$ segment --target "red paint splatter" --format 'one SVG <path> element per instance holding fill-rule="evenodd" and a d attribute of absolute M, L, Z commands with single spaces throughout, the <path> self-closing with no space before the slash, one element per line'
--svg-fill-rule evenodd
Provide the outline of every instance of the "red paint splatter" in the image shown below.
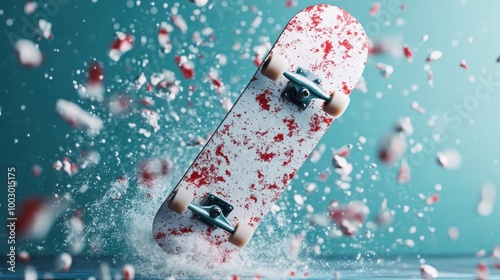
<path fill-rule="evenodd" d="M 284 136 L 283 134 L 279 134 L 274 137 L 274 141 L 279 142 L 283 141 L 284 140 Z"/>
<path fill-rule="evenodd" d="M 269 162 L 273 159 L 276 154 L 271 152 L 272 153 L 267 153 L 267 152 L 265 153 L 260 153 L 259 155 L 260 159 L 264 161 Z"/>
<path fill-rule="evenodd" d="M 224 146 L 225 145 L 221 144 L 220 145 L 216 147 L 216 155 L 224 158 L 226 162 L 227 165 L 231 165 L 230 164 L 229 158 L 222 152 L 222 150 Z"/>
<path fill-rule="evenodd" d="M 186 179 L 188 182 L 193 183 L 197 186 L 199 186 L 207 184 L 208 183 L 204 180 L 201 180 L 203 176 L 202 174 L 197 172 L 198 171 L 195 171 L 187 178 Z M 199 181 L 199 183 L 195 183 L 196 182 L 194 181 Z"/>
<path fill-rule="evenodd" d="M 180 231 L 183 233 L 189 233 L 193 232 L 192 227 L 180 227 Z"/>
<path fill-rule="evenodd" d="M 284 174 L 282 179 L 281 181 L 283 184 L 283 186 L 287 186 L 290 181 L 291 181 L 295 174 L 295 171 L 289 174 Z"/>
<path fill-rule="evenodd" d="M 348 95 L 352 92 L 351 91 L 345 81 L 343 81 L 342 84 L 342 89 L 345 94 Z"/>
<path fill-rule="evenodd" d="M 332 122 L 334 120 L 329 115 L 323 114 L 314 114 L 311 119 L 311 122 L 309 123 L 310 127 L 308 133 L 315 133 L 324 129 L 325 129 L 325 124 L 327 128 Z"/>
<path fill-rule="evenodd" d="M 271 184 L 266 187 L 269 189 L 278 189 L 278 186 L 275 184 Z"/>
<path fill-rule="evenodd" d="M 159 232 L 155 235 L 155 239 L 157 240 L 162 239 L 167 236 L 166 235 L 164 232 L 163 232 Z"/>
<path fill-rule="evenodd" d="M 341 42 L 339 42 L 339 46 L 340 45 L 346 48 L 346 51 L 348 51 L 352 49 L 353 47 L 349 42 L 347 39 L 343 39 L 345 40 Z"/>
<path fill-rule="evenodd" d="M 324 56 L 323 54 L 323 59 L 326 59 L 327 55 L 329 54 L 333 47 L 332 43 L 329 41 L 325 41 L 325 42 L 321 44 L 322 49 L 323 47 Z"/>
<path fill-rule="evenodd" d="M 286 152 L 285 153 L 285 154 L 287 158 L 288 159 L 283 162 L 283 166 L 285 166 L 291 163 L 294 151 L 295 150 L 290 150 Z"/>
<path fill-rule="evenodd" d="M 296 123 L 294 118 L 290 117 L 288 118 L 283 119 L 283 121 L 287 126 L 289 130 L 288 136 L 291 137 L 298 128 L 298 125 Z"/>
<path fill-rule="evenodd" d="M 317 14 L 313 14 L 311 17 L 312 24 L 315 28 L 316 27 L 322 22 L 322 20 L 321 16 Z"/>
<path fill-rule="evenodd" d="M 270 109 L 270 105 L 269 103 L 271 99 L 270 97 L 271 97 L 272 92 L 265 90 L 264 92 L 256 96 L 256 99 L 260 106 L 262 110 L 269 111 Z"/>

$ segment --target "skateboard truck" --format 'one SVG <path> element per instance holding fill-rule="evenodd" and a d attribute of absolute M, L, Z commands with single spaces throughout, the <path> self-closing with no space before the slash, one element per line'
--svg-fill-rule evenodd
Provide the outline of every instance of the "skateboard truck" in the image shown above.
<path fill-rule="evenodd" d="M 233 225 L 226 218 L 231 212 L 234 209 L 233 206 L 228 203 L 220 198 L 212 194 L 208 194 L 206 198 L 198 205 L 191 203 L 189 204 L 188 209 L 192 211 L 195 217 L 214 229 L 219 227 L 231 233 L 234 233 L 235 229 Z"/>
<path fill-rule="evenodd" d="M 333 91 L 330 93 L 326 93 L 319 85 L 322 81 L 312 73 L 300 67 L 295 72 L 287 70 L 286 69 L 288 62 L 282 57 L 276 54 L 272 54 L 268 56 L 261 69 L 261 73 L 266 77 L 276 82 L 282 76 L 286 77 L 289 81 L 280 96 L 296 105 L 301 109 L 304 110 L 309 106 L 313 99 L 318 98 L 325 101 L 323 105 L 323 110 L 328 114 L 336 118 L 340 117 L 347 107 L 350 101 L 349 96 L 341 92 Z"/>
<path fill-rule="evenodd" d="M 248 220 L 241 220 L 234 226 L 225 218 L 233 211 L 234 207 L 230 204 L 219 197 L 209 193 L 202 201 L 199 205 L 192 203 L 194 196 L 192 192 L 184 188 L 177 188 L 177 190 L 172 193 L 168 207 L 179 214 L 183 214 L 188 209 L 194 213 L 194 217 L 198 219 L 213 229 L 219 227 L 230 233 L 228 239 L 229 242 L 241 248 L 245 247 L 248 242 L 254 233 L 254 229 L 248 222 Z"/>
<path fill-rule="evenodd" d="M 281 98 L 282 97 L 288 100 L 296 105 L 303 110 L 306 109 L 314 98 L 318 98 L 323 100 L 328 103 L 333 98 L 324 92 L 319 85 L 320 85 L 321 81 L 319 78 L 312 73 L 303 69 L 304 68 L 299 67 L 295 72 L 289 71 L 284 71 L 283 74 L 289 81 L 289 82 L 281 94 Z"/>

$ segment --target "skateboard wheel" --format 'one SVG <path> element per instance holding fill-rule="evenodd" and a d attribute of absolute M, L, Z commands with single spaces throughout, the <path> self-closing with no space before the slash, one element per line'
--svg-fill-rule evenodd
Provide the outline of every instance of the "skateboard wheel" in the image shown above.
<path fill-rule="evenodd" d="M 240 248 L 244 248 L 247 244 L 253 235 L 254 231 L 255 230 L 251 227 L 245 222 L 241 222 L 237 224 L 235 228 L 235 232 L 230 235 L 228 239 L 229 242 Z"/>
<path fill-rule="evenodd" d="M 274 81 L 278 80 L 283 74 L 286 69 L 287 62 L 286 61 L 282 56 L 275 54 L 270 54 L 264 63 L 261 69 L 261 73 L 268 78 Z"/>
<path fill-rule="evenodd" d="M 323 110 L 330 115 L 336 118 L 340 117 L 344 112 L 348 106 L 350 102 L 350 97 L 347 95 L 341 93 L 333 92 L 332 93 L 332 98 L 329 102 L 324 104 L 323 106 Z"/>
<path fill-rule="evenodd" d="M 184 188 L 180 187 L 182 188 L 178 188 L 174 196 L 171 200 L 168 205 L 168 208 L 180 214 L 183 214 L 187 209 L 189 205 L 193 200 L 194 198 L 193 193 Z"/>

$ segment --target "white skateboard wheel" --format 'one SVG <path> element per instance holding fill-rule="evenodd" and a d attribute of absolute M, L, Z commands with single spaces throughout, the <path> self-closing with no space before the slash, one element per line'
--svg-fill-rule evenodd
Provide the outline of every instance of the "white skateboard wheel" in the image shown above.
<path fill-rule="evenodd" d="M 240 248 L 244 248 L 250 240 L 254 233 L 254 229 L 251 227 L 245 222 L 241 222 L 237 224 L 235 228 L 235 232 L 230 235 L 228 239 L 229 242 Z"/>
<path fill-rule="evenodd" d="M 348 106 L 350 102 L 350 98 L 349 96 L 342 93 L 332 92 L 332 98 L 329 102 L 324 104 L 323 106 L 323 110 L 330 115 L 336 118 L 340 117 L 344 112 Z"/>
<path fill-rule="evenodd" d="M 183 214 L 187 209 L 190 203 L 193 201 L 194 197 L 193 193 L 188 190 L 184 188 L 180 187 L 181 188 L 178 188 L 174 196 L 171 200 L 168 205 L 168 208 L 180 214 Z"/>
<path fill-rule="evenodd" d="M 261 69 L 261 73 L 268 78 L 274 81 L 278 80 L 283 74 L 286 69 L 287 62 L 282 56 L 275 54 L 270 54 L 264 63 Z"/>

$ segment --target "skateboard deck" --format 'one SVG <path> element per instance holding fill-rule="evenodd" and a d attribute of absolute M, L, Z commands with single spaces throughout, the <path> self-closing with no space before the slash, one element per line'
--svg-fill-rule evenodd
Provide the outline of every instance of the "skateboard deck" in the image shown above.
<path fill-rule="evenodd" d="M 212 263 L 225 263 L 240 249 L 228 241 L 230 233 L 220 228 L 212 228 L 198 219 L 188 209 L 183 215 L 173 211 L 167 206 L 177 190 L 184 189 L 194 195 L 194 203 L 200 203 L 210 192 L 231 204 L 234 208 L 226 219 L 232 224 L 245 223 L 253 229 L 257 227 L 279 197 L 335 118 L 322 111 L 324 100 L 314 99 L 306 109 L 301 109 L 296 105 L 280 96 L 289 81 L 284 76 L 274 82 L 261 74 L 263 63 L 210 139 L 156 214 L 153 224 L 153 236 L 162 249 L 170 254 L 188 254 L 194 259 L 205 252 Z M 367 40 L 364 30 L 357 20 L 340 8 L 328 5 L 313 5 L 299 12 L 288 22 L 269 54 L 277 54 L 285 59 L 287 70 L 294 71 L 299 67 L 306 69 L 321 79 L 320 87 L 326 92 L 349 95 L 361 76 L 367 59 Z"/>

